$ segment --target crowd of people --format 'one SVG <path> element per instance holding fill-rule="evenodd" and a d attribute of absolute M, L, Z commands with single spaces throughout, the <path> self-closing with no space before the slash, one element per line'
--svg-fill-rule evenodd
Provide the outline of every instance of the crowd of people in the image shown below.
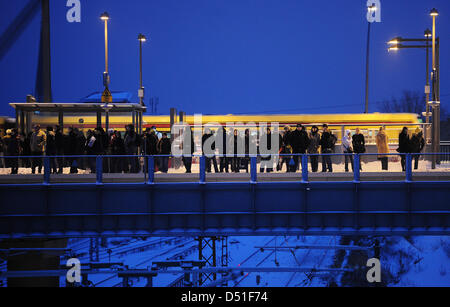
<path fill-rule="evenodd" d="M 60 127 L 47 127 L 44 131 L 39 125 L 35 125 L 32 132 L 27 135 L 18 133 L 17 129 L 7 130 L 0 143 L 0 154 L 6 157 L 15 157 L 2 159 L 3 167 L 11 168 L 11 174 L 18 174 L 19 166 L 31 169 L 33 174 L 42 172 L 43 165 L 42 156 L 49 156 L 51 174 L 63 174 L 63 168 L 68 167 L 73 175 L 80 169 L 88 168 L 94 173 L 96 169 L 96 156 L 113 156 L 103 159 L 102 171 L 106 173 L 138 173 L 142 170 L 147 171 L 146 160 L 142 166 L 138 155 L 155 156 L 155 168 L 164 173 L 168 173 L 170 156 L 172 152 L 172 141 L 167 134 L 158 132 L 155 127 L 147 128 L 143 134 L 137 134 L 133 125 L 127 125 L 125 134 L 112 130 L 106 132 L 101 126 L 85 133 L 77 128 L 70 128 L 66 135 Z M 260 144 L 256 144 L 248 128 L 242 135 L 237 128 L 228 133 L 225 127 L 220 127 L 217 135 L 213 130 L 205 128 L 201 138 L 201 153 L 205 156 L 206 172 L 210 173 L 214 167 L 215 173 L 249 171 L 250 155 L 255 147 L 260 158 L 260 172 L 273 172 L 275 166 L 277 171 L 295 172 L 301 168 L 301 154 L 309 154 L 312 172 L 319 172 L 319 157 L 322 161 L 322 172 L 334 172 L 331 154 L 335 152 L 337 138 L 325 123 L 319 132 L 319 126 L 312 126 L 309 131 L 299 123 L 294 129 L 286 125 L 278 136 L 273 136 L 270 127 L 259 138 L 259 143 L 264 142 L 267 149 L 277 154 L 263 155 L 259 150 Z M 353 153 L 362 154 L 366 152 L 366 140 L 359 128 L 353 136 L 350 130 L 346 130 L 342 140 L 342 150 L 345 155 L 345 171 L 348 172 L 355 167 L 362 169 L 361 158 L 358 166 L 354 165 Z M 425 145 L 422 131 L 418 127 L 411 137 L 406 126 L 399 135 L 399 145 L 397 152 L 401 154 L 401 164 L 404 172 L 406 163 L 404 153 L 421 153 Z M 384 128 L 380 128 L 376 136 L 376 144 L 378 152 L 378 158 L 381 162 L 382 170 L 388 170 L 389 152 L 389 139 Z M 192 129 L 189 138 L 182 141 L 180 147 L 184 150 L 182 160 L 187 173 L 192 173 L 192 155 L 197 152 Z M 211 156 L 205 153 L 205 146 L 206 142 L 214 152 Z M 414 168 L 418 168 L 419 155 L 414 155 Z M 273 147 L 273 137 L 278 138 L 278 148 Z M 89 156 L 83 159 L 83 155 Z"/>

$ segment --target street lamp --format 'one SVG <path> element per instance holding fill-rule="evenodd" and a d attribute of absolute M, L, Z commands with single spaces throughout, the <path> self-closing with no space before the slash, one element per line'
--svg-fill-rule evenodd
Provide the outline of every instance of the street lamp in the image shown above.
<path fill-rule="evenodd" d="M 427 125 L 429 122 L 429 117 L 432 116 L 432 152 L 436 153 L 440 152 L 440 112 L 439 73 L 439 38 L 436 38 L 436 18 L 438 15 L 437 9 L 432 9 L 429 15 L 433 17 L 433 30 L 431 31 L 428 29 L 424 31 L 425 38 L 419 39 L 406 39 L 399 37 L 394 38 L 388 42 L 389 46 L 388 51 L 396 51 L 400 49 L 415 48 L 422 48 L 426 49 L 426 84 L 425 88 L 426 100 L 426 111 L 424 114 Z M 432 76 L 432 92 L 430 90 L 429 58 L 430 40 L 432 43 L 432 52 L 433 62 L 431 78 Z M 403 45 L 402 42 L 425 42 L 425 45 Z M 436 168 L 436 163 L 440 163 L 436 156 L 432 156 L 432 168 Z M 431 101 L 429 96 L 430 92 L 432 93 Z M 427 135 L 427 131 L 425 129 L 425 136 Z M 432 111 L 430 114 L 430 106 Z"/>
<path fill-rule="evenodd" d="M 436 48 L 436 17 L 439 15 L 437 10 L 434 7 L 430 12 L 430 17 L 431 15 L 433 20 L 432 25 L 432 64 L 432 100 L 431 105 L 433 112 L 432 111 L 433 141 L 433 149 L 434 153 L 440 153 L 440 93 L 439 86 L 440 88 L 439 63 L 439 48 L 440 47 Z M 434 170 L 436 164 L 440 164 L 440 159 L 433 155 L 432 163 L 432 167 Z"/>
<path fill-rule="evenodd" d="M 366 61 L 366 83 L 365 104 L 365 111 L 366 115 L 368 113 L 369 103 L 369 66 L 370 46 L 370 40 L 371 22 L 372 21 L 368 20 L 368 29 L 367 40 Z M 373 14 L 377 9 L 376 5 L 372 5 L 367 7 L 369 14 Z"/>
<path fill-rule="evenodd" d="M 141 34 L 139 34 L 138 37 L 139 44 L 140 60 L 140 86 L 138 95 L 140 100 L 140 103 L 143 107 L 144 105 L 144 96 L 143 77 L 142 58 L 142 44 L 147 41 L 145 35 Z"/>
<path fill-rule="evenodd" d="M 109 92 L 109 88 L 110 78 L 108 68 L 108 26 L 109 14 L 105 11 L 100 17 L 101 20 L 104 21 L 105 28 L 104 33 L 105 31 L 105 70 L 103 74 L 103 84 L 105 88 L 102 95 L 101 101 L 104 103 L 108 103 L 112 102 L 112 96 L 110 90 Z"/>

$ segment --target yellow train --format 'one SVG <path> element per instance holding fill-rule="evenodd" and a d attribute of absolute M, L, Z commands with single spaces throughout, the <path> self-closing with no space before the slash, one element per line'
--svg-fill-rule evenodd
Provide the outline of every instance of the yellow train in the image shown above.
<path fill-rule="evenodd" d="M 371 113 L 369 114 L 303 114 L 281 115 L 274 114 L 268 115 L 203 115 L 201 119 L 201 124 L 216 123 L 221 125 L 234 124 L 239 128 L 243 129 L 246 125 L 253 124 L 257 126 L 262 123 L 277 123 L 282 127 L 288 124 L 293 130 L 296 124 L 300 123 L 309 128 L 314 125 L 320 126 L 325 123 L 329 125 L 330 128 L 340 141 L 342 134 L 348 129 L 353 131 L 358 127 L 366 137 L 368 143 L 374 143 L 376 134 L 381 126 L 385 127 L 391 143 L 397 143 L 398 135 L 403 126 L 407 126 L 410 130 L 414 130 L 418 127 L 424 130 L 425 126 L 421 122 L 416 114 L 404 113 Z M 69 127 L 76 127 L 84 131 L 96 128 L 97 116 L 76 114 L 78 115 L 64 115 L 64 127 L 66 132 Z M 145 115 L 143 118 L 143 129 L 150 128 L 155 126 L 158 131 L 170 133 L 170 116 L 159 116 Z M 131 115 L 111 115 L 109 121 L 109 127 L 114 130 L 125 131 L 125 125 L 132 123 Z M 58 116 L 33 115 L 33 123 L 39 123 L 42 127 L 58 125 Z M 184 120 L 190 125 L 194 125 L 195 117 L 189 114 Z M 101 122 L 105 123 L 104 117 Z"/>

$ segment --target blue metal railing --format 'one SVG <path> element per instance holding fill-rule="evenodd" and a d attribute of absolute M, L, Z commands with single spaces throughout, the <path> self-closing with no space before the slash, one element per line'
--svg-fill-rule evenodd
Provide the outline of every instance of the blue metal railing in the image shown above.
<path fill-rule="evenodd" d="M 8 159 L 43 159 L 43 184 L 50 184 L 51 170 L 51 159 L 95 159 L 96 184 L 103 184 L 103 175 L 104 159 L 113 158 L 132 158 L 145 160 L 143 173 L 146 177 L 144 184 L 154 184 L 155 180 L 155 160 L 163 157 L 174 158 L 174 156 L 168 155 L 147 156 L 131 155 L 107 155 L 103 156 L 82 155 L 78 156 L 6 156 L 1 158 Z M 353 182 L 361 182 L 361 171 L 359 167 L 362 156 L 378 156 L 381 154 L 375 153 L 366 153 L 362 154 L 346 153 L 332 153 L 330 154 L 273 154 L 262 157 L 300 157 L 301 173 L 301 182 L 308 182 L 309 178 L 308 161 L 310 157 L 339 156 L 343 157 L 348 156 L 352 157 L 354 166 L 353 171 Z M 391 157 L 389 156 L 405 157 L 405 182 L 411 182 L 413 178 L 413 169 L 412 165 L 414 156 L 439 156 L 446 155 L 443 153 L 436 154 L 432 153 L 390 153 L 381 155 Z M 249 159 L 250 165 L 250 183 L 258 183 L 257 169 L 258 159 L 262 155 L 215 155 L 214 158 L 221 157 L 226 157 L 230 158 L 237 157 Z M 191 157 L 199 157 L 199 183 L 202 184 L 206 183 L 206 155 L 191 155 Z"/>

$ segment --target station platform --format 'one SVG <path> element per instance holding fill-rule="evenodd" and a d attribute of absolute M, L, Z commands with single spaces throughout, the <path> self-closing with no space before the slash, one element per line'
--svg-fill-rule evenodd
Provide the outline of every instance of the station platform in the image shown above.
<path fill-rule="evenodd" d="M 79 183 L 95 183 L 97 174 L 93 174 L 69 174 L 51 175 L 50 180 L 50 184 Z M 308 178 L 310 182 L 346 182 L 353 181 L 353 172 L 318 173 L 309 173 Z M 199 174 L 172 173 L 166 174 L 160 173 L 156 173 L 154 179 L 154 183 L 162 183 L 199 182 Z M 299 172 L 295 173 L 257 173 L 258 182 L 298 182 L 302 180 L 302 173 Z M 361 181 L 405 181 L 405 173 L 401 172 L 361 172 L 360 176 Z M 0 176 L 0 184 L 39 184 L 43 182 L 43 174 L 37 174 L 35 175 L 27 174 L 21 175 L 4 175 Z M 206 182 L 246 182 L 250 181 L 250 173 L 206 173 Z M 103 173 L 103 183 L 142 183 L 146 182 L 146 178 L 143 173 L 135 174 L 113 174 Z M 450 172 L 445 172 L 436 171 L 432 172 L 413 172 L 413 181 L 450 181 Z"/>

